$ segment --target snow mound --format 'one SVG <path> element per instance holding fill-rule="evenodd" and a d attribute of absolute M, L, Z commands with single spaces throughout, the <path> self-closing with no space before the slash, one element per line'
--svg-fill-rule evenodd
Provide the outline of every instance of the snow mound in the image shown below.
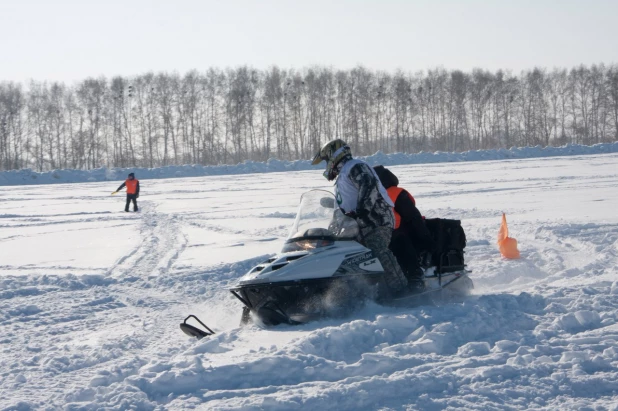
<path fill-rule="evenodd" d="M 44 172 L 36 172 L 30 169 L 14 170 L 0 172 L 0 186 L 32 184 L 47 184 L 93 182 L 123 180 L 129 172 L 133 172 L 141 179 L 157 179 L 187 177 L 196 177 L 216 175 L 231 175 L 276 172 L 314 170 L 323 168 L 320 166 L 312 166 L 309 160 L 284 161 L 276 159 L 270 159 L 265 162 L 246 161 L 235 165 L 202 166 L 197 165 L 170 166 L 154 168 L 102 168 L 90 170 L 55 170 Z M 540 146 L 506 149 L 474 150 L 460 153 L 452 152 L 423 152 L 412 154 L 399 153 L 387 154 L 380 151 L 372 155 L 363 158 L 372 165 L 382 164 L 388 166 L 411 164 L 422 164 L 452 162 L 520 159 L 618 153 L 618 142 L 597 144 L 589 146 L 571 144 L 559 147 L 544 147 Z"/>

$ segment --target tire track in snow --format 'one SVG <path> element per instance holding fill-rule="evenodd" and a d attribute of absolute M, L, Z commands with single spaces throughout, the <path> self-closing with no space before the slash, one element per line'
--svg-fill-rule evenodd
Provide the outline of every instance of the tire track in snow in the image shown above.
<path fill-rule="evenodd" d="M 145 201 L 140 216 L 141 220 L 140 231 L 141 243 L 129 253 L 118 260 L 108 271 L 109 276 L 119 279 L 136 276 L 142 279 L 147 279 L 167 271 L 187 246 L 187 239 L 180 229 L 180 225 L 176 217 L 156 212 L 156 205 Z"/>
<path fill-rule="evenodd" d="M 148 362 L 141 357 L 146 353 L 159 351 L 161 341 L 166 341 L 171 333 L 177 334 L 178 315 L 161 318 L 163 312 L 181 303 L 181 297 L 152 280 L 168 272 L 188 244 L 175 217 L 156 212 L 156 204 L 144 202 L 141 213 L 133 216 L 140 218 L 141 242 L 126 255 L 122 257 L 102 276 L 50 277 L 51 281 L 37 276 L 3 280 L 8 283 L 19 282 L 18 290 L 31 283 L 35 289 L 30 293 L 14 292 L 5 294 L 7 304 L 0 304 L 6 308 L 8 317 L 0 316 L 0 323 L 6 333 L 0 340 L 0 347 L 8 342 L 22 348 L 16 358 L 31 358 L 26 363 L 0 353 L 0 389 L 19 390 L 19 396 L 0 400 L 0 409 L 4 401 L 22 400 L 36 408 L 52 405 L 60 406 L 68 401 L 85 400 L 99 387 L 107 386 L 137 373 Z M 45 380 L 45 375 L 52 375 L 59 390 L 50 397 L 44 397 L 28 382 Z M 35 335 L 45 335 L 47 347 L 30 339 Z M 96 277 L 101 280 L 85 281 L 81 281 L 82 277 Z M 76 387 L 80 394 L 75 398 Z M 141 290 L 148 289 L 147 296 Z"/>

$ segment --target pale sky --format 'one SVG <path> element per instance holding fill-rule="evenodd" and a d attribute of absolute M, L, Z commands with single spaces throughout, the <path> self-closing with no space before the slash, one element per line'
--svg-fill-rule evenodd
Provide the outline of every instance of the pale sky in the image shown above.
<path fill-rule="evenodd" d="M 534 67 L 571 67 L 581 64 L 618 63 L 618 0 L 340 0 L 150 0 L 99 1 L 83 0 L 0 0 L 0 81 L 25 81 L 29 79 L 72 82 L 89 77 L 121 75 L 130 76 L 147 72 L 204 70 L 210 67 L 226 68 L 247 65 L 260 69 L 275 65 L 285 68 L 302 68 L 314 64 L 346 69 L 361 65 L 370 69 L 415 71 L 438 67 L 467 70 L 477 67 L 493 70 L 508 69 L 516 72 Z"/>

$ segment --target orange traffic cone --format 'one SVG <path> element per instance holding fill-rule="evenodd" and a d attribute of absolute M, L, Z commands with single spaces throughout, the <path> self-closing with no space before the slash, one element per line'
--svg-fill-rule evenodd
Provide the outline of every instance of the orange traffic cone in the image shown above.
<path fill-rule="evenodd" d="M 508 228 L 505 215 L 503 212 L 501 226 L 498 235 L 498 240 L 497 242 L 502 256 L 506 258 L 512 259 L 516 259 L 520 257 L 520 254 L 517 247 L 517 240 L 508 236 Z"/>

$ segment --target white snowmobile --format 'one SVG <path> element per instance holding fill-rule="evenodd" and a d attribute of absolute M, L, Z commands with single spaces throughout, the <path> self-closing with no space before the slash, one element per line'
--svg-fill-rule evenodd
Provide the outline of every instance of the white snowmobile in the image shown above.
<path fill-rule="evenodd" d="M 296 218 L 281 252 L 254 267 L 229 291 L 244 304 L 241 325 L 256 319 L 265 325 L 298 324 L 320 318 L 345 314 L 369 299 L 385 305 L 415 305 L 431 301 L 447 292 L 452 295 L 465 295 L 474 287 L 463 262 L 463 250 L 444 250 L 439 257 L 422 254 L 422 264 L 425 274 L 425 291 L 421 293 L 409 293 L 392 297 L 383 280 L 384 270 L 378 258 L 374 257 L 372 251 L 356 241 L 359 230 L 356 220 L 346 216 L 335 204 L 335 198 L 332 193 L 322 190 L 311 190 L 302 195 Z M 181 325 L 181 329 L 188 335 L 203 337 L 214 333 L 200 322 L 210 332 L 206 332 L 186 323 L 190 316 Z"/>

